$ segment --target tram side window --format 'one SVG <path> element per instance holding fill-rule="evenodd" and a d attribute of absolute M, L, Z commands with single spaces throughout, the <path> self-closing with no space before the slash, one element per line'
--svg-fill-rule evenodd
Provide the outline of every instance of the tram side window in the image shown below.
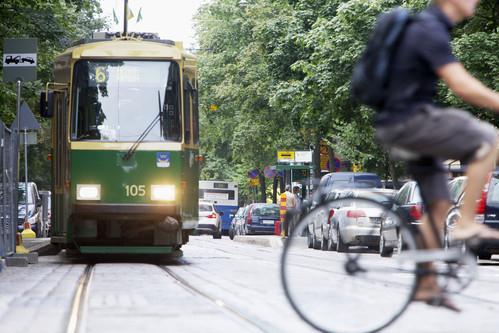
<path fill-rule="evenodd" d="M 165 101 L 163 109 L 164 116 L 163 127 L 163 134 L 166 140 L 179 141 L 181 140 L 181 124 L 182 122 L 180 109 L 180 76 L 178 64 L 173 63 L 169 70 L 168 80 L 165 92 Z"/>
<path fill-rule="evenodd" d="M 185 77 L 184 84 L 184 131 L 185 143 L 189 144 L 190 142 L 191 144 L 191 123 L 190 125 L 191 119 L 191 98 L 192 88 L 190 83 L 188 79 L 186 78 Z"/>
<path fill-rule="evenodd" d="M 198 144 L 199 142 L 199 120 L 198 99 L 198 92 L 196 88 L 196 83 L 194 80 L 193 84 L 192 99 L 193 113 L 192 111 L 193 133 L 193 138 L 194 144 Z"/>

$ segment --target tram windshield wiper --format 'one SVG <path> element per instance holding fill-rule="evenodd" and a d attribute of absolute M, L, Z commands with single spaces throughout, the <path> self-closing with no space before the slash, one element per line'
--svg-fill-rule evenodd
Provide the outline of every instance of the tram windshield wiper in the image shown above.
<path fill-rule="evenodd" d="M 162 110 L 160 92 L 158 89 L 158 95 L 159 111 L 157 115 L 145 129 L 138 138 L 132 145 L 127 152 L 123 157 L 123 160 L 129 160 L 133 155 L 140 144 L 147 136 L 150 132 L 163 117 L 162 116 Z"/>

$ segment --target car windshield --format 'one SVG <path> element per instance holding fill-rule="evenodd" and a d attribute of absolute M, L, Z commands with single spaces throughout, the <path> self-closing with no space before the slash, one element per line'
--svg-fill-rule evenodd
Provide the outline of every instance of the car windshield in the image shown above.
<path fill-rule="evenodd" d="M 332 183 L 331 189 L 338 189 L 351 187 L 352 184 L 351 183 L 348 179 L 343 179 L 345 180 L 334 180 Z"/>
<path fill-rule="evenodd" d="M 179 108 L 180 88 L 179 70 L 177 63 L 166 61 L 85 61 L 81 60 L 75 65 L 74 76 L 75 85 L 74 92 L 72 132 L 72 140 L 114 141 L 135 142 L 148 126 L 153 123 L 154 125 L 143 141 L 180 141 L 181 131 L 181 121 Z M 159 121 L 154 122 L 160 113 L 160 104 L 163 111 Z"/>
<path fill-rule="evenodd" d="M 278 218 L 279 216 L 279 208 L 276 206 L 259 206 L 261 207 L 257 207 L 253 210 L 252 215 L 257 216 L 261 216 Z"/>
<path fill-rule="evenodd" d="M 18 204 L 26 204 L 26 195 L 25 186 L 21 185 L 18 188 Z M 32 195 L 28 195 L 28 204 L 34 204 L 33 200 Z M 31 192 L 28 187 L 28 193 L 31 194 Z"/>
<path fill-rule="evenodd" d="M 355 188 L 376 188 L 381 187 L 381 183 L 378 177 L 377 177 L 373 175 L 360 175 L 354 177 L 354 182 Z"/>
<path fill-rule="evenodd" d="M 199 204 L 199 212 L 211 212 L 213 210 L 211 205 L 207 204 Z"/>

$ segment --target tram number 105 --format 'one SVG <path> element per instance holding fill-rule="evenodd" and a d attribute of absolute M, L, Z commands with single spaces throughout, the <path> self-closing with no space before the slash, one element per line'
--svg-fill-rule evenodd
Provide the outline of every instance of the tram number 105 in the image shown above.
<path fill-rule="evenodd" d="M 128 197 L 132 196 L 133 197 L 139 196 L 142 197 L 146 195 L 146 186 L 144 185 L 127 185 L 125 186 L 126 196 Z"/>

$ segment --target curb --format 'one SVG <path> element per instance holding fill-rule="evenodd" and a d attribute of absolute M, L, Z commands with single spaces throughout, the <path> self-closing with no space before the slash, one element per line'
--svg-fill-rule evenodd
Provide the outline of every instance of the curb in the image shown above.
<path fill-rule="evenodd" d="M 282 248 L 283 246 L 283 241 L 280 236 L 251 236 L 247 235 L 245 236 L 235 236 L 233 240 L 237 242 L 266 247 L 277 248 Z"/>
<path fill-rule="evenodd" d="M 44 255 L 48 253 L 54 252 L 54 245 L 50 243 L 50 238 L 47 238 L 42 241 L 38 241 L 34 242 L 29 240 L 25 240 L 24 243 L 25 247 L 31 252 L 36 252 L 40 255 Z"/>

